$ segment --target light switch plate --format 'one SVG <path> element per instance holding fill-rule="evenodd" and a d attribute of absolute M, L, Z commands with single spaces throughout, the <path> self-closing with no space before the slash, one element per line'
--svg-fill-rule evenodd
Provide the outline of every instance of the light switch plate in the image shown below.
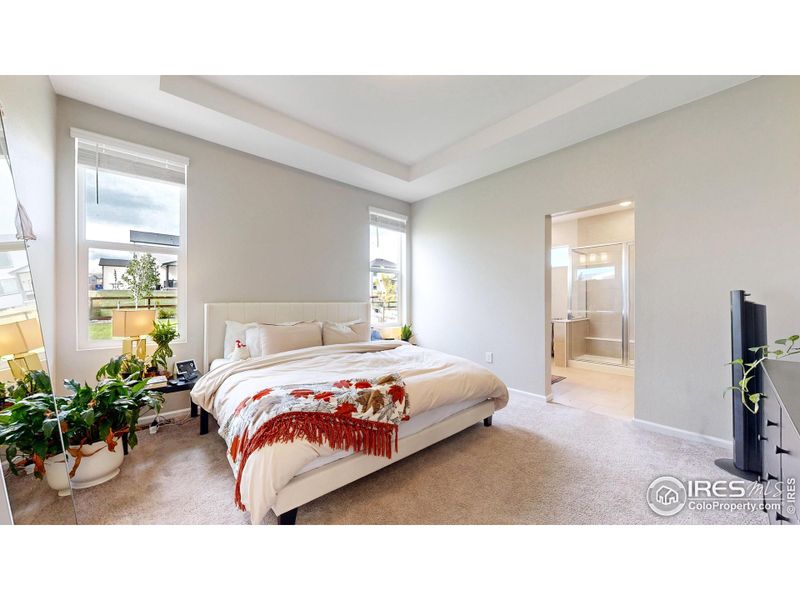
<path fill-rule="evenodd" d="M 485 355 L 485 362 L 488 363 L 493 363 L 493 352 L 486 352 Z"/>

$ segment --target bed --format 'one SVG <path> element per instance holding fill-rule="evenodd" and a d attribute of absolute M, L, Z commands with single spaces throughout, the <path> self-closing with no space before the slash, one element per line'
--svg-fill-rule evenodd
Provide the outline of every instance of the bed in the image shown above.
<path fill-rule="evenodd" d="M 360 378 L 379 377 L 389 372 L 400 374 L 409 404 L 406 417 L 396 430 L 395 447 L 387 456 L 377 456 L 345 449 L 335 450 L 324 444 L 313 444 L 303 439 L 266 445 L 251 456 L 237 476 L 237 494 L 241 493 L 241 507 L 247 509 L 254 524 L 262 522 L 269 510 L 274 511 L 280 524 L 295 524 L 298 507 L 427 447 L 481 421 L 488 427 L 495 411 L 506 405 L 508 394 L 505 385 L 488 370 L 464 359 L 396 341 L 347 343 L 294 350 L 242 361 L 225 361 L 223 355 L 226 321 L 273 323 L 304 321 L 344 322 L 358 320 L 369 322 L 369 303 L 214 303 L 205 305 L 204 375 L 196 384 L 191 399 L 201 408 L 201 431 L 207 431 L 207 419 L 209 414 L 220 423 L 229 423 L 235 408 L 266 386 L 299 385 L 338 380 L 344 377 Z M 236 476 L 237 466 L 230 456 L 235 455 L 228 438 L 228 459 Z"/>

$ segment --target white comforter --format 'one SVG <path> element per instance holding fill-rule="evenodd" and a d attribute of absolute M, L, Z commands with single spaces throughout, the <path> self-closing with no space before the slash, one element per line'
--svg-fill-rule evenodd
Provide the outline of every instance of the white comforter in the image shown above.
<path fill-rule="evenodd" d="M 504 407 L 508 399 L 508 389 L 494 374 L 473 362 L 439 352 L 399 342 L 370 342 L 316 347 L 226 364 L 209 372 L 199 380 L 192 391 L 193 400 L 212 414 L 220 423 L 224 422 L 243 399 L 267 387 L 283 385 L 329 382 L 347 378 L 370 378 L 398 372 L 405 382 L 409 400 L 411 418 L 435 408 L 470 400 L 494 399 L 496 410 Z M 302 439 L 291 443 L 266 446 L 247 460 L 241 483 L 242 501 L 249 511 L 253 523 L 261 522 L 273 505 L 280 490 L 312 461 L 334 453 L 330 448 L 311 444 Z"/>

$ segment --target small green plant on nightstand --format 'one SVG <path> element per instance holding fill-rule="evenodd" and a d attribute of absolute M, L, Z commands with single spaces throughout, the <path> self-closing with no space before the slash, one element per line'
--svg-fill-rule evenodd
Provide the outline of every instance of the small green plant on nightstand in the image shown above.
<path fill-rule="evenodd" d="M 158 346 L 151 356 L 151 366 L 166 372 L 168 365 L 168 359 L 173 356 L 173 352 L 169 344 L 179 336 L 175 325 L 167 321 L 155 321 L 153 330 L 149 335 Z"/>
<path fill-rule="evenodd" d="M 746 408 L 755 414 L 759 411 L 760 392 L 750 392 L 749 385 L 755 375 L 754 373 L 764 361 L 770 358 L 779 359 L 794 355 L 800 355 L 800 348 L 795 345 L 800 339 L 800 335 L 792 335 L 786 338 L 778 339 L 774 343 L 782 347 L 771 348 L 767 345 L 754 347 L 747 349 L 756 355 L 751 363 L 741 359 L 736 359 L 726 364 L 737 365 L 742 366 L 742 377 L 736 385 L 726 388 L 725 393 L 729 391 L 740 391 L 741 399 Z"/>
<path fill-rule="evenodd" d="M 401 329 L 400 336 L 402 341 L 408 342 L 413 336 L 413 332 L 411 326 L 408 324 L 404 324 Z"/>

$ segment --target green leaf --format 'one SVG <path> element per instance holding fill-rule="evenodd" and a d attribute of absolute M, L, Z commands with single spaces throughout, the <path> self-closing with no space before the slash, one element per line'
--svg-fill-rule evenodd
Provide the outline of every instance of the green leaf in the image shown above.
<path fill-rule="evenodd" d="M 793 342 L 800 340 L 800 335 L 796 334 L 789 336 L 789 340 Z"/>
<path fill-rule="evenodd" d="M 57 418 L 51 418 L 45 420 L 42 424 L 42 432 L 45 438 L 49 438 L 57 427 L 59 423 Z"/>
<path fill-rule="evenodd" d="M 87 426 L 91 427 L 95 421 L 95 414 L 94 409 L 91 408 L 84 410 L 80 413 L 81 419 L 85 422 Z"/>

